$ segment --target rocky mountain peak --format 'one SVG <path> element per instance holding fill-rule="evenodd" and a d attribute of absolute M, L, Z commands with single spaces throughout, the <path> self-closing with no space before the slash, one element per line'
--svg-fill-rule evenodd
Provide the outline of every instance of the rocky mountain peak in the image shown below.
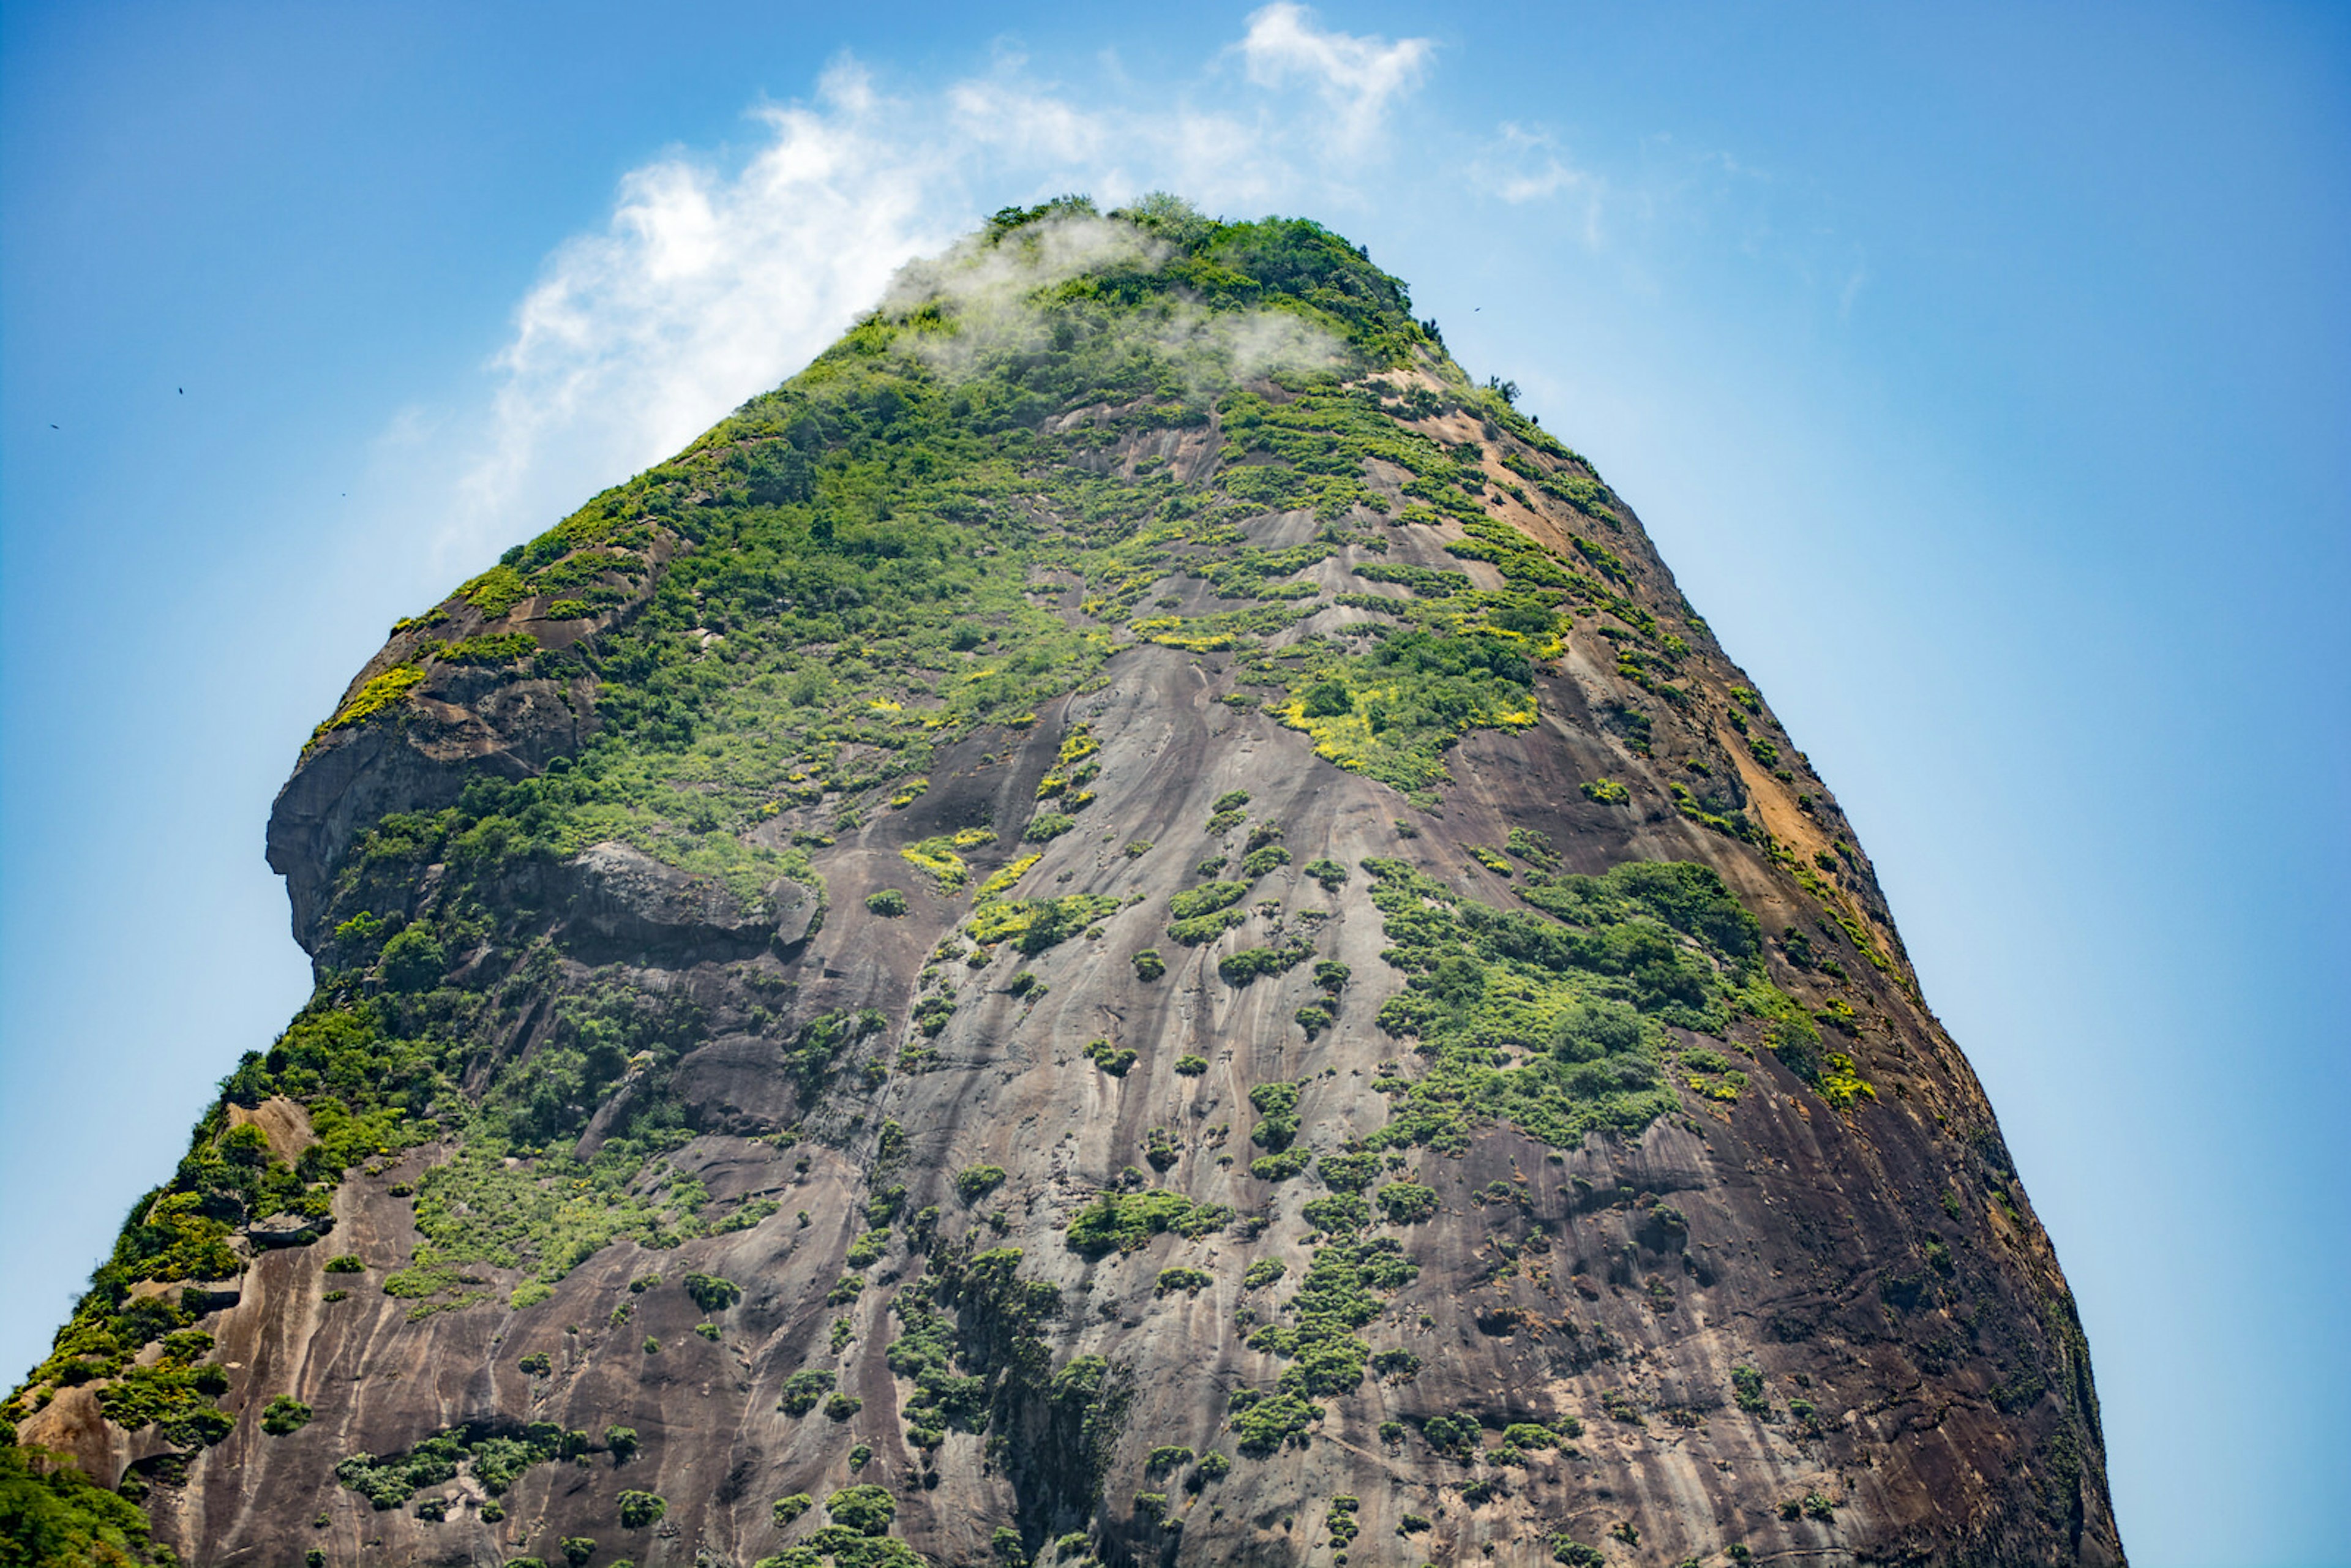
<path fill-rule="evenodd" d="M 2064 1282 L 1967 1062 L 1925 1007 L 1869 863 L 1824 782 L 1711 633 L 1594 466 L 1458 367 L 1397 279 L 1311 222 L 1220 223 L 1156 197 L 1108 214 L 1078 198 L 1001 214 L 945 256 L 918 265 L 810 368 L 397 626 L 305 748 L 268 830 L 318 989 L 278 1041 L 236 1065 L 175 1172 L 140 1204 L 56 1349 L 5 1406 L 21 1439 L 65 1452 L 192 1563 L 2119 1563 L 2086 1350 Z"/>

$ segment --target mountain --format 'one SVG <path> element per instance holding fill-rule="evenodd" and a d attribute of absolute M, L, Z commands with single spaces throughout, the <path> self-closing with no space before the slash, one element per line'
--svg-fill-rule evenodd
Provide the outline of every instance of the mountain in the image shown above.
<path fill-rule="evenodd" d="M 171 1177 L 140 1201 L 70 1322 L 4 1411 L 18 1437 L 0 1493 L 99 1509 L 68 1462 L 144 1508 L 161 1560 L 215 1564 L 1599 1563 L 2119 1563 L 2087 1349 L 2064 1280 L 1966 1060 L 1924 1006 L 1870 864 L 1830 792 L 1590 464 L 1456 366 L 1397 281 L 1311 222 L 1219 223 L 1163 197 L 1107 215 L 1078 198 L 1002 214 L 947 256 L 918 266 L 810 369 L 397 626 L 302 752 L 267 833 L 318 988 L 278 1041 L 236 1063 Z"/>

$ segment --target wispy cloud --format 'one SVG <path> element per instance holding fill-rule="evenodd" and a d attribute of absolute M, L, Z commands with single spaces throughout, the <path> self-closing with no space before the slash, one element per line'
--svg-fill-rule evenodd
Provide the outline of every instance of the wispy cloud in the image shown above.
<path fill-rule="evenodd" d="M 1278 88 L 1297 78 L 1309 81 L 1337 117 L 1338 141 L 1344 150 L 1359 150 L 1380 128 L 1391 100 L 1416 86 L 1435 48 L 1427 38 L 1407 38 L 1392 43 L 1383 37 L 1347 35 L 1317 27 L 1311 9 L 1282 0 L 1253 14 L 1244 38 L 1236 46 L 1252 82 Z"/>
<path fill-rule="evenodd" d="M 1207 61 L 1198 80 L 1154 92 L 1115 75 L 1093 91 L 1036 79 L 1017 55 L 927 94 L 891 89 L 854 59 L 837 59 L 809 100 L 754 110 L 762 140 L 737 163 L 676 152 L 625 175 L 607 225 L 558 246 L 517 312 L 512 336 L 493 359 L 489 415 L 438 503 L 437 567 L 455 572 L 545 527 L 596 484 L 614 482 L 667 455 L 741 401 L 786 379 L 876 301 L 910 259 L 940 252 L 996 205 L 1081 189 L 1114 204 L 1158 188 L 1186 193 L 1211 210 L 1258 212 L 1281 203 L 1318 211 L 1353 204 L 1349 184 L 1373 164 L 1377 130 L 1424 74 L 1432 46 L 1324 29 L 1303 6 L 1277 3 L 1254 14 L 1236 44 L 1251 90 L 1238 90 Z M 1218 342 L 1217 353 L 1288 359 L 1316 352 L 1313 344 Z M 1337 144 L 1353 154 L 1343 171 L 1323 156 Z"/>
<path fill-rule="evenodd" d="M 1598 248 L 1604 183 L 1595 175 L 1568 162 L 1564 151 L 1549 132 L 1505 121 L 1470 165 L 1470 177 L 1479 189 L 1513 205 L 1566 198 L 1583 204 L 1585 244 Z"/>

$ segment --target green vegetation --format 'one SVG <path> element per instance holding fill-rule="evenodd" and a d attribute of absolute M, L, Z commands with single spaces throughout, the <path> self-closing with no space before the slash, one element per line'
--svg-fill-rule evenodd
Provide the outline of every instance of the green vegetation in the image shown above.
<path fill-rule="evenodd" d="M 1328 890 L 1334 891 L 1347 880 L 1350 874 L 1347 868 L 1340 862 L 1326 857 L 1309 862 L 1301 868 L 1303 874 L 1319 883 Z"/>
<path fill-rule="evenodd" d="M 1171 900 L 1171 913 L 1176 920 L 1181 921 L 1209 914 L 1238 903 L 1248 894 L 1249 883 L 1241 881 L 1214 882 L 1176 894 Z"/>
<path fill-rule="evenodd" d="M 1254 1085 L 1249 1093 L 1251 1105 L 1261 1113 L 1251 1135 L 1252 1141 L 1276 1154 L 1287 1149 L 1297 1135 L 1301 1124 L 1298 1108 L 1301 1086 L 1295 1083 L 1279 1082 Z"/>
<path fill-rule="evenodd" d="M 1068 1247 L 1082 1255 L 1097 1257 L 1112 1251 L 1134 1251 L 1145 1245 L 1153 1235 L 1166 1232 L 1195 1239 L 1230 1223 L 1235 1212 L 1224 1205 L 1200 1205 L 1178 1193 L 1161 1188 L 1132 1193 L 1103 1192 L 1073 1217 L 1065 1234 Z"/>
<path fill-rule="evenodd" d="M 804 1368 L 790 1375 L 785 1381 L 778 1406 L 785 1413 L 797 1416 L 807 1415 L 833 1392 L 837 1382 L 837 1374 L 828 1369 Z"/>
<path fill-rule="evenodd" d="M 285 1436 L 299 1429 L 312 1419 L 314 1411 L 311 1406 L 289 1396 L 281 1394 L 273 1397 L 263 1413 L 262 1427 L 265 1433 L 273 1436 Z"/>
<path fill-rule="evenodd" d="M 151 1541 L 148 1518 L 131 1500 L 95 1483 L 66 1456 L 34 1446 L 18 1446 L 14 1429 L 0 1425 L 0 1563 L 29 1568 L 106 1568 L 117 1564 L 177 1564 L 178 1555 Z"/>
<path fill-rule="evenodd" d="M 1277 946 L 1242 949 L 1223 956 L 1218 963 L 1218 975 L 1230 986 L 1244 987 L 1265 976 L 1285 972 L 1313 956 L 1311 947 L 1298 940 Z"/>
<path fill-rule="evenodd" d="M 896 1514 L 896 1503 L 888 1491 L 878 1486 L 858 1485 L 832 1492 L 825 1503 L 827 1513 L 831 1521 L 863 1535 L 877 1536 L 885 1533 Z"/>
<path fill-rule="evenodd" d="M 1114 1048 L 1108 1040 L 1095 1040 L 1087 1045 L 1083 1054 L 1105 1073 L 1113 1078 L 1123 1078 L 1138 1059 L 1138 1052 L 1132 1048 Z"/>
<path fill-rule="evenodd" d="M 1382 1187 L 1377 1196 L 1379 1206 L 1389 1223 L 1404 1226 L 1423 1222 L 1434 1217 L 1438 1207 L 1437 1194 L 1427 1186 L 1407 1182 L 1396 1182 Z"/>
<path fill-rule="evenodd" d="M 1024 841 L 1042 843 L 1047 842 L 1074 829 L 1077 824 L 1074 818 L 1059 813 L 1040 813 L 1029 821 L 1022 835 Z"/>
<path fill-rule="evenodd" d="M 564 1456 L 565 1432 L 554 1423 L 539 1422 L 527 1426 L 519 1437 L 496 1436 L 484 1424 L 443 1429 L 404 1452 L 379 1458 L 364 1452 L 348 1456 L 335 1466 L 335 1479 L 343 1487 L 362 1495 L 379 1511 L 399 1507 L 418 1490 L 444 1484 L 462 1473 L 471 1473 L 493 1497 L 501 1495 L 527 1470 L 537 1464 L 556 1462 Z"/>
<path fill-rule="evenodd" d="M 868 910 L 877 915 L 886 918 L 901 917 L 907 913 L 909 906 L 904 892 L 893 888 L 880 890 L 867 896 L 865 904 Z"/>
<path fill-rule="evenodd" d="M 1147 983 L 1164 977 L 1166 971 L 1166 965 L 1159 953 L 1155 949 L 1142 949 L 1132 955 L 1131 962 L 1138 978 Z"/>
<path fill-rule="evenodd" d="M 1029 900 L 999 899 L 979 904 L 965 927 L 972 939 L 984 949 L 1008 940 L 1023 956 L 1040 954 L 1116 913 L 1122 902 L 1113 896 L 1077 894 L 1066 897 Z"/>
<path fill-rule="evenodd" d="M 1542 914 L 1500 910 L 1466 899 L 1399 861 L 1366 861 L 1392 946 L 1387 958 L 1408 974 L 1407 988 L 1383 1006 L 1378 1021 L 1385 1031 L 1416 1040 L 1430 1066 L 1419 1079 L 1401 1084 L 1391 1122 L 1370 1140 L 1376 1147 L 1416 1143 L 1457 1150 L 1478 1122 L 1504 1119 L 1552 1145 L 1572 1145 L 1592 1127 L 1634 1132 L 1677 1106 L 1661 1067 L 1669 1040 L 1660 1023 L 1727 1038 L 1743 1019 L 1782 1030 L 1805 1026 L 1799 1008 L 1765 978 L 1758 925 L 1708 867 L 1675 862 L 1631 862 L 1596 878 L 1531 872 L 1519 883 L 1519 897 Z"/>
<path fill-rule="evenodd" d="M 1278 844 L 1270 844 L 1249 852 L 1245 857 L 1240 869 L 1252 880 L 1262 877 L 1290 862 L 1291 856 L 1287 849 Z"/>
<path fill-rule="evenodd" d="M 1613 779 L 1601 779 L 1585 782 L 1581 788 L 1587 799 L 1600 804 L 1625 804 L 1630 800 L 1630 794 L 1625 786 Z"/>
<path fill-rule="evenodd" d="M 658 1495 L 641 1490 L 624 1490 L 619 1493 L 616 1501 L 621 1523 L 623 1529 L 636 1530 L 648 1528 L 661 1520 L 666 1513 L 666 1500 Z"/>
<path fill-rule="evenodd" d="M 741 1287 L 732 1281 L 720 1277 L 698 1273 L 687 1273 L 682 1281 L 684 1291 L 705 1313 L 720 1312 L 741 1300 L 743 1292 Z"/>
<path fill-rule="evenodd" d="M 967 1167 L 956 1175 L 954 1185 L 958 1197 L 967 1204 L 972 1204 L 1002 1185 L 1008 1176 L 1003 1167 L 991 1165 L 981 1165 Z"/>

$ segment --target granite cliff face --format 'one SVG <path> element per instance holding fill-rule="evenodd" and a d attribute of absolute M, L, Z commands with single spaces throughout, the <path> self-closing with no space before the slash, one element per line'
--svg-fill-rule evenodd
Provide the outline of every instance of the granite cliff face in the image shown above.
<path fill-rule="evenodd" d="M 1311 224 L 1217 225 L 1159 199 L 1105 218 L 1081 202 L 1002 214 L 953 255 L 920 267 L 812 368 L 399 627 L 304 753 L 269 826 L 319 990 L 277 1044 L 246 1058 L 7 1415 L 146 1510 L 156 1537 L 191 1563 L 2120 1563 L 2087 1353 L 2064 1281 L 1966 1060 L 1925 1009 L 1868 862 L 1829 792 L 1589 465 L 1455 367 L 1393 278 Z"/>

